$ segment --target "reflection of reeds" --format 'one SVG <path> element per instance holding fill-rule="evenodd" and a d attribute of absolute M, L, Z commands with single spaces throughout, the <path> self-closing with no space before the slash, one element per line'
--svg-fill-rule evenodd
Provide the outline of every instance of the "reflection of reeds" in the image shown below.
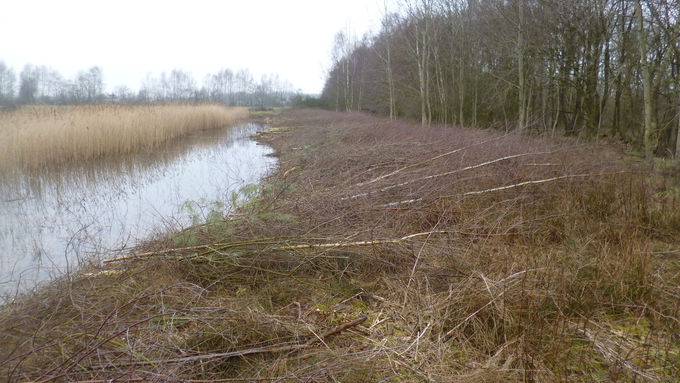
<path fill-rule="evenodd" d="M 152 151 L 140 151 L 122 156 L 106 156 L 93 161 L 81 161 L 29 170 L 18 173 L 3 174 L 2 165 L 0 165 L 0 202 L 4 200 L 22 199 L 43 195 L 43 193 L 60 193 L 67 190 L 80 190 L 116 186 L 122 190 L 134 180 L 157 180 L 172 162 L 184 157 L 197 150 L 202 153 L 224 150 L 223 145 L 246 138 L 255 132 L 256 125 L 246 124 L 238 124 L 220 128 L 193 132 L 168 140 Z"/>
<path fill-rule="evenodd" d="M 218 105 L 207 104 L 203 105 L 111 105 L 56 107 L 48 106 L 37 106 L 25 107 L 12 111 L 0 113 L 0 174 L 20 169 L 40 169 L 53 164 L 83 161 L 106 156 L 126 154 L 151 149 L 168 140 L 188 133 L 192 131 L 215 128 L 232 124 L 247 115 L 247 110 L 239 108 L 228 108 Z"/>

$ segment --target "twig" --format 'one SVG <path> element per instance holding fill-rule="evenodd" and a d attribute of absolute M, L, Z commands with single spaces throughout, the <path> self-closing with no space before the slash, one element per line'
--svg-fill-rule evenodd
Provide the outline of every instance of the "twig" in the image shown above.
<path fill-rule="evenodd" d="M 127 367 L 153 365 L 176 363 L 194 362 L 215 359 L 238 357 L 249 355 L 267 353 L 279 353 L 295 351 L 306 348 L 329 337 L 361 324 L 367 320 L 367 316 L 362 316 L 357 319 L 339 326 L 322 334 L 317 337 L 313 337 L 303 344 L 292 343 L 285 343 L 269 346 L 253 348 L 223 353 L 217 353 L 183 357 L 153 361 L 144 361 L 132 362 L 121 364 L 117 364 L 116 367 Z"/>
<path fill-rule="evenodd" d="M 260 239 L 262 240 L 257 240 L 238 242 L 222 243 L 218 243 L 203 245 L 199 245 L 187 247 L 165 249 L 157 251 L 142 253 L 126 256 L 111 258 L 101 261 L 105 264 L 116 262 L 131 260 L 167 254 L 169 253 L 178 252 L 200 250 L 210 250 L 213 248 L 225 249 L 227 248 L 270 243 L 274 240 L 272 239 Z"/>
<path fill-rule="evenodd" d="M 619 364 L 635 374 L 646 380 L 653 381 L 658 381 L 658 376 L 652 375 L 626 358 L 622 356 L 613 349 L 616 347 L 608 347 L 606 340 L 601 342 L 593 332 L 585 328 L 574 327 L 577 331 L 582 333 L 594 346 L 597 351 L 606 359 L 610 362 Z M 621 347 L 623 345 L 615 344 L 613 346 Z M 627 346 L 632 348 L 629 344 Z"/>
<path fill-rule="evenodd" d="M 55 371 L 70 361 L 73 357 L 70 358 L 63 362 L 58 366 L 43 374 L 38 378 L 37 382 L 42 383 L 54 381 L 67 375 L 70 370 L 79 365 L 81 361 L 99 349 L 99 347 L 124 333 L 129 331 L 132 328 L 161 316 L 163 316 L 159 314 L 148 318 L 138 321 L 106 338 L 87 350 L 67 368 L 65 372 L 55 377 L 42 379 L 47 375 Z M 149 361 L 148 364 L 154 365 L 153 361 Z"/>
<path fill-rule="evenodd" d="M 290 250 L 311 249 L 338 248 L 348 247 L 367 246 L 383 244 L 389 244 L 400 243 L 415 238 L 423 236 L 429 236 L 435 234 L 441 234 L 448 233 L 448 231 L 432 231 L 428 232 L 412 234 L 400 238 L 392 239 L 387 239 L 368 241 L 347 242 L 345 243 L 341 242 L 335 243 L 313 244 L 305 244 L 286 246 L 275 247 L 269 250 L 276 251 L 285 251 Z"/>
<path fill-rule="evenodd" d="M 403 171 L 407 170 L 411 168 L 425 165 L 431 162 L 444 157 L 455 154 L 473 147 L 485 144 L 489 142 L 503 138 L 506 136 L 497 137 L 467 146 L 468 147 L 459 148 L 419 162 L 410 164 L 387 174 L 382 175 L 375 178 L 374 179 L 356 184 L 357 187 L 366 185 L 374 183 L 379 181 L 383 179 L 391 177 Z"/>
<path fill-rule="evenodd" d="M 498 299 L 505 295 L 508 290 L 508 288 L 513 286 L 508 286 L 508 287 L 495 296 L 488 302 L 484 305 L 469 315 L 450 330 L 445 333 L 445 339 L 451 339 L 455 333 L 456 330 L 458 329 L 483 310 L 494 303 Z M 542 269 L 530 269 L 514 273 L 498 282 L 500 284 L 531 271 L 536 271 Z M 484 276 L 482 275 L 483 280 L 485 280 Z M 493 294 L 489 290 L 490 295 Z"/>
<path fill-rule="evenodd" d="M 428 180 L 447 176 L 456 174 L 462 172 L 475 169 L 482 167 L 509 160 L 526 156 L 550 154 L 555 152 L 535 152 L 533 153 L 526 153 L 511 155 L 473 165 L 447 172 L 423 177 L 410 180 L 397 184 L 384 187 L 378 191 L 382 192 L 387 191 L 395 188 L 405 186 L 416 182 Z"/>
<path fill-rule="evenodd" d="M 620 172 L 593 174 L 586 174 L 568 175 L 544 179 L 527 181 L 519 183 L 487 189 L 476 191 L 472 191 L 459 194 L 449 195 L 443 196 L 438 198 L 446 198 L 461 197 L 477 195 L 516 188 L 524 186 L 540 184 L 552 182 L 565 179 L 593 177 L 629 173 L 626 171 L 620 171 Z M 378 205 L 384 208 L 393 207 L 406 204 L 410 204 L 423 201 L 425 198 L 419 198 L 417 199 L 413 199 L 388 203 L 389 204 Z"/>
<path fill-rule="evenodd" d="M 317 249 L 340 248 L 348 247 L 367 246 L 383 244 L 400 243 L 417 237 L 448 233 L 448 231 L 432 231 L 421 233 L 411 234 L 401 238 L 366 241 L 329 243 L 313 244 L 303 244 L 284 246 L 278 246 L 266 249 L 264 250 L 273 251 L 285 251 L 309 249 Z M 198 246 L 194 246 L 190 248 L 170 249 L 158 252 L 146 253 L 115 258 L 108 259 L 103 262 L 108 263 L 133 260 L 147 257 L 168 254 L 168 253 L 177 252 L 189 249 L 195 249 L 208 250 L 214 252 L 218 249 L 224 249 L 230 247 L 237 247 L 240 243 L 229 243 L 225 244 L 211 244 Z M 254 241 L 246 244 L 258 244 Z"/>
<path fill-rule="evenodd" d="M 527 181 L 515 184 L 499 187 L 477 191 L 468 192 L 461 195 L 465 196 L 478 195 L 486 193 L 510 189 L 528 185 L 546 183 L 560 180 L 564 179 L 577 178 L 581 178 L 598 176 L 619 174 L 628 173 L 624 171 L 619 172 L 602 174 L 588 174 L 568 175 L 538 180 Z"/>
<path fill-rule="evenodd" d="M 184 383 L 209 383 L 232 382 L 241 382 L 264 381 L 275 381 L 281 378 L 276 378 L 276 377 L 274 378 L 223 378 L 219 379 L 199 380 L 183 380 L 177 381 Z M 71 381 L 71 383 L 110 383 L 115 380 L 109 379 L 102 379 L 98 380 L 91 380 L 75 381 Z M 125 378 L 125 382 L 148 382 L 151 381 L 147 378 L 133 378 Z M 27 383 L 45 383 L 43 382 L 24 382 Z"/>

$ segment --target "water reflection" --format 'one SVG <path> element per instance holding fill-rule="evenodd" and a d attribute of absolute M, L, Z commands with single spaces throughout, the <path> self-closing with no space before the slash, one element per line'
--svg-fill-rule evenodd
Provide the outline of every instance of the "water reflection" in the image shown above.
<path fill-rule="evenodd" d="M 17 176 L 10 179 L 0 179 L 0 295 L 12 294 L 75 268 L 80 262 L 134 245 L 158 232 L 188 226 L 196 212 L 181 208 L 186 201 L 203 201 L 207 206 L 213 201 L 221 201 L 228 205 L 231 194 L 246 184 L 255 183 L 275 164 L 275 159 L 267 155 L 272 152 L 271 148 L 257 144 L 249 137 L 263 126 L 255 124 L 245 124 L 234 128 L 201 132 L 173 141 L 154 151 L 141 153 L 121 159 L 109 159 Z"/>

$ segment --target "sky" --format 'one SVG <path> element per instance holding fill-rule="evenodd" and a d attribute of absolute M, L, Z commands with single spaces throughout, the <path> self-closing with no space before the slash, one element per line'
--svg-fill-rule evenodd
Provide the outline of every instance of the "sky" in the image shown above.
<path fill-rule="evenodd" d="M 0 59 L 18 73 L 25 64 L 44 65 L 57 70 L 67 77 L 96 65 L 102 68 L 107 90 L 123 84 L 136 91 L 147 74 L 157 75 L 177 68 L 191 72 L 199 85 L 206 73 L 214 73 L 223 68 L 248 69 L 257 77 L 267 73 L 276 73 L 306 93 L 320 93 L 330 62 L 330 53 L 335 33 L 348 28 L 358 36 L 377 29 L 385 0 L 198 0 L 184 1 L 162 0 L 7 0 L 0 11 Z"/>

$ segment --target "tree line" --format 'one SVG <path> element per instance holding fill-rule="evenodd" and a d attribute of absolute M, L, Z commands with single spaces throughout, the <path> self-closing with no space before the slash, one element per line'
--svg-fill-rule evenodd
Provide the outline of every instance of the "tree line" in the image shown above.
<path fill-rule="evenodd" d="M 362 110 L 398 117 L 418 118 L 423 124 L 437 123 L 495 127 L 540 133 L 588 137 L 614 137 L 638 147 L 647 155 L 680 155 L 680 0 L 401 0 L 396 11 L 385 11 L 379 32 L 359 39 L 347 31 L 339 32 L 335 37 L 331 68 L 321 97 L 327 106 L 343 111 Z"/>
<path fill-rule="evenodd" d="M 137 92 L 124 85 L 117 86 L 110 91 L 106 91 L 101 68 L 96 66 L 79 72 L 72 78 L 65 77 L 57 71 L 45 66 L 26 65 L 17 76 L 13 69 L 0 60 L 0 105 L 53 104 L 57 105 L 113 102 L 126 103 L 171 102 L 218 102 L 234 106 L 263 106 L 267 107 L 288 105 L 296 94 L 292 85 L 275 74 L 265 75 L 258 80 L 246 69 L 235 71 L 228 69 L 223 69 L 213 74 L 206 75 L 200 87 L 191 73 L 180 69 L 164 72 L 157 76 L 147 75 Z"/>

